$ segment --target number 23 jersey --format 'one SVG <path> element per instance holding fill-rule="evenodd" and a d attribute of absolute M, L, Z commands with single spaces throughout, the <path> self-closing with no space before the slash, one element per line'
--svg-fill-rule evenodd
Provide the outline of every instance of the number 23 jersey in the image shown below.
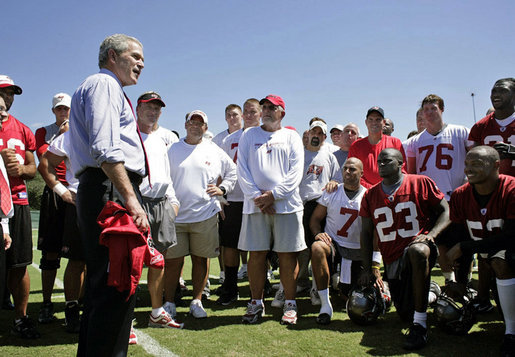
<path fill-rule="evenodd" d="M 361 203 L 360 216 L 371 218 L 379 238 L 379 247 L 385 264 L 390 264 L 401 257 L 406 247 L 420 234 L 427 234 L 432 228 L 436 218 L 432 212 L 432 207 L 436 206 L 444 197 L 443 193 L 439 190 L 433 180 L 425 176 L 405 174 L 399 189 L 391 195 L 385 194 L 380 183 L 369 189 L 365 194 Z"/>

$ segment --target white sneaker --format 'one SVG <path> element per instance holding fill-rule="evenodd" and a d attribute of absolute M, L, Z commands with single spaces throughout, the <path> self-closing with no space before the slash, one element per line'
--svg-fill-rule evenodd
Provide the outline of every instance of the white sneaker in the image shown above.
<path fill-rule="evenodd" d="M 169 314 L 172 319 L 175 319 L 177 315 L 176 308 L 176 304 L 172 302 L 167 302 L 163 305 L 163 309 Z"/>
<path fill-rule="evenodd" d="M 280 308 L 284 306 L 285 297 L 284 292 L 284 291 L 280 289 L 276 292 L 274 299 L 271 304 L 272 307 Z"/>
<path fill-rule="evenodd" d="M 318 290 L 314 288 L 313 287 L 310 291 L 310 296 L 312 305 L 317 306 L 321 305 L 321 302 L 320 297 L 318 293 Z"/>
<path fill-rule="evenodd" d="M 244 279 L 248 277 L 247 269 L 247 265 L 242 265 L 238 272 L 237 276 L 238 280 L 240 280 Z"/>
<path fill-rule="evenodd" d="M 288 303 L 290 304 L 288 304 L 284 306 L 283 315 L 281 319 L 281 324 L 287 324 L 292 325 L 296 324 L 297 320 L 297 308 L 296 304 Z"/>
<path fill-rule="evenodd" d="M 197 299 L 193 299 L 190 305 L 190 314 L 194 317 L 198 319 L 205 318 L 207 317 L 207 314 L 203 307 L 201 300 Z"/>

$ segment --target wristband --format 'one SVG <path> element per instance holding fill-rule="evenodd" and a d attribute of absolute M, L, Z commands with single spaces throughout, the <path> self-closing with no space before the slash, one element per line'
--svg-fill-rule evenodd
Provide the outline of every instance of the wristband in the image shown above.
<path fill-rule="evenodd" d="M 372 257 L 372 261 L 377 263 L 380 264 L 381 264 L 382 258 L 382 256 L 380 252 L 378 251 L 373 251 Z"/>
<path fill-rule="evenodd" d="M 372 266 L 371 268 L 373 269 L 380 270 L 380 267 L 378 266 Z"/>
<path fill-rule="evenodd" d="M 61 196 L 66 192 L 69 190 L 60 182 L 53 187 L 53 191 L 60 196 Z"/>

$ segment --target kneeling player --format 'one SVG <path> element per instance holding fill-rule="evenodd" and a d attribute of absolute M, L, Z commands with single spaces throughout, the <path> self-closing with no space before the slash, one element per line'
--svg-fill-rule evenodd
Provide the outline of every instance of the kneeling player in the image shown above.
<path fill-rule="evenodd" d="M 363 173 L 363 164 L 358 158 L 349 158 L 342 167 L 344 184 L 339 184 L 334 192 L 326 192 L 317 200 L 318 204 L 311 217 L 310 228 L 316 240 L 311 247 L 313 272 L 321 302 L 321 308 L 316 322 L 320 324 L 329 324 L 333 311 L 329 296 L 329 286 L 330 269 L 329 264 L 337 251 L 342 258 L 342 283 L 349 285 L 356 282 L 361 266 L 360 241 L 361 219 L 358 215 L 361 201 L 366 189 L 360 185 L 360 180 Z M 326 224 L 324 232 L 321 223 L 326 217 Z"/>
<path fill-rule="evenodd" d="M 450 216 L 458 235 L 464 237 L 464 241 L 455 245 L 446 255 L 454 262 L 463 255 L 467 256 L 473 253 L 482 253 L 488 260 L 495 274 L 496 278 L 499 300 L 503 311 L 506 327 L 504 341 L 501 348 L 503 356 L 514 356 L 515 346 L 515 263 L 513 259 L 515 248 L 515 186 L 515 177 L 499 174 L 500 159 L 496 150 L 487 146 L 480 146 L 468 151 L 465 162 L 465 173 L 469 182 L 457 189 L 451 197 L 450 206 Z"/>
<path fill-rule="evenodd" d="M 376 231 L 379 239 L 379 246 L 385 266 L 385 278 L 389 284 L 396 309 L 402 319 L 414 321 L 404 344 L 405 349 L 419 349 L 427 344 L 427 311 L 430 280 L 430 272 L 437 258 L 437 250 L 434 240 L 449 224 L 449 211 L 447 202 L 432 180 L 424 176 L 403 174 L 401 170 L 403 163 L 403 156 L 398 150 L 389 148 L 382 150 L 377 159 L 379 171 L 382 181 L 371 188 L 365 193 L 361 206 L 362 225 L 361 244 L 364 273 L 359 281 L 364 285 L 371 279 L 380 279 L 379 269 L 371 269 L 374 231 Z"/>

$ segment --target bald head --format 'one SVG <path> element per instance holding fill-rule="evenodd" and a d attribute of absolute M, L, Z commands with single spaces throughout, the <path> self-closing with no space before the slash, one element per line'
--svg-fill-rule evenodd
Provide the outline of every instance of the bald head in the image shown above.
<path fill-rule="evenodd" d="M 466 157 L 472 156 L 476 156 L 488 163 L 490 164 L 494 164 L 495 162 L 500 160 L 500 158 L 499 154 L 493 147 L 487 146 L 478 146 L 473 148 L 467 153 Z"/>
<path fill-rule="evenodd" d="M 363 164 L 358 158 L 352 157 L 347 159 L 342 167 L 342 171 L 343 181 L 345 189 L 349 190 L 354 191 L 358 190 L 360 186 L 360 181 L 363 174 Z"/>
<path fill-rule="evenodd" d="M 385 154 L 383 155 L 387 155 L 395 159 L 402 165 L 404 161 L 402 154 L 399 150 L 392 148 L 386 148 L 381 151 L 380 155 Z"/>
<path fill-rule="evenodd" d="M 363 171 L 363 164 L 361 160 L 355 157 L 351 157 L 346 160 L 344 165 L 348 163 L 354 165 L 362 171 Z"/>

